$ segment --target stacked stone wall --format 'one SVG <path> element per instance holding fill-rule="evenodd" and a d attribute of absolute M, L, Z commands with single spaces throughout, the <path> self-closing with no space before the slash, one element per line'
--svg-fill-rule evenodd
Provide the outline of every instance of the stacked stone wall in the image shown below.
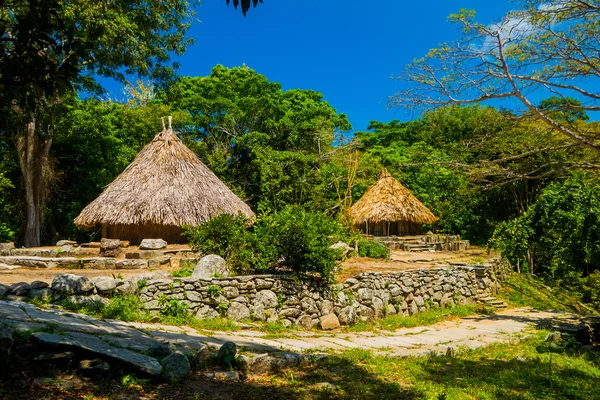
<path fill-rule="evenodd" d="M 501 284 L 501 277 L 496 266 L 458 266 L 449 268 L 428 268 L 386 273 L 368 272 L 362 273 L 337 285 L 332 285 L 316 280 L 302 280 L 289 276 L 263 275 L 205 279 L 163 279 L 146 282 L 139 294 L 148 309 L 159 311 L 170 299 L 185 303 L 200 318 L 208 318 L 222 315 L 235 320 L 250 319 L 264 321 L 280 321 L 286 325 L 297 325 L 305 328 L 318 327 L 320 317 L 334 313 L 343 326 L 361 320 L 377 319 L 389 314 L 412 315 L 432 307 L 441 307 L 457 304 L 475 303 L 480 299 L 496 294 Z"/>

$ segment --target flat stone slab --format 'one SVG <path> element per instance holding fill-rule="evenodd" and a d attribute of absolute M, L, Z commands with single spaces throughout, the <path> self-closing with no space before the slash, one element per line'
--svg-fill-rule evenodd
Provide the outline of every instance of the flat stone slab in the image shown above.
<path fill-rule="evenodd" d="M 159 362 L 154 358 L 122 348 L 114 347 L 94 336 L 84 334 L 68 333 L 63 335 L 51 333 L 40 332 L 36 332 L 31 335 L 35 340 L 42 344 L 49 346 L 63 347 L 71 349 L 82 349 L 93 353 L 100 356 L 104 356 L 112 359 L 120 361 L 135 367 L 142 371 L 155 376 L 160 375 L 162 368 Z"/>

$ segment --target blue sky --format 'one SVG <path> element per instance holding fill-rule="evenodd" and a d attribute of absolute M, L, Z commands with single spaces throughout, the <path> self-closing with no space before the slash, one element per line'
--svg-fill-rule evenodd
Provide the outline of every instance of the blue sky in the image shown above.
<path fill-rule="evenodd" d="M 509 0 L 445 0 L 411 1 L 385 0 L 373 1 L 361 0 L 266 0 L 256 8 L 251 9 L 244 18 L 240 10 L 225 6 L 225 0 L 205 0 L 197 9 L 198 20 L 188 33 L 197 41 L 179 61 L 181 65 L 179 73 L 183 75 L 208 75 L 213 65 L 220 64 L 230 67 L 245 64 L 273 81 L 279 81 L 285 89 L 298 88 L 315 90 L 323 93 L 325 99 L 340 112 L 346 113 L 355 130 L 366 130 L 370 120 L 387 121 L 395 119 L 405 120 L 415 117 L 404 112 L 386 109 L 387 98 L 400 89 L 400 83 L 391 79 L 392 75 L 399 74 L 404 66 L 440 43 L 459 37 L 458 27 L 447 22 L 447 16 L 462 8 L 477 9 L 478 21 L 491 23 L 501 18 L 511 7 Z"/>

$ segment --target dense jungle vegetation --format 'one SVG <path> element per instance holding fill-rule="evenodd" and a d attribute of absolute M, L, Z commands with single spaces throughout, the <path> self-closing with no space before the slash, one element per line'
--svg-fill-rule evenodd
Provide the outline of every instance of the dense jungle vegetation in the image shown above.
<path fill-rule="evenodd" d="M 51 243 L 60 238 L 92 239 L 95 235 L 76 229 L 72 219 L 112 181 L 160 129 L 160 116 L 173 115 L 175 126 L 185 143 L 225 182 L 260 214 L 272 214 L 291 206 L 344 221 L 344 212 L 386 168 L 438 216 L 441 222 L 424 229 L 459 234 L 475 243 L 495 247 L 520 270 L 567 281 L 586 279 L 586 287 L 598 280 L 598 254 L 600 250 L 599 184 L 595 173 L 553 169 L 553 161 L 594 156 L 586 149 L 574 148 L 520 157 L 527 150 L 561 145 L 562 137 L 530 114 L 516 115 L 505 110 L 482 106 L 448 106 L 431 111 L 412 121 L 372 122 L 368 131 L 353 133 L 345 115 L 332 108 L 319 92 L 308 90 L 282 90 L 279 84 L 246 67 L 230 68 L 216 66 L 209 77 L 181 77 L 167 90 L 156 90 L 140 82 L 137 87 L 130 87 L 122 101 L 103 101 L 73 97 L 64 102 L 54 125 L 54 140 L 45 177 L 47 181 L 42 242 Z M 16 145 L 5 128 L 0 140 L 3 150 L 0 166 L 0 206 L 3 216 L 0 226 L 0 241 L 14 240 L 22 244 L 23 196 Z M 594 125 L 583 112 L 560 116 L 573 124 Z M 531 170 L 538 170 L 536 178 L 519 178 Z M 498 159 L 510 160 L 503 163 L 492 162 Z"/>
<path fill-rule="evenodd" d="M 160 129 L 160 118 L 171 114 L 181 138 L 232 190 L 254 208 L 260 219 L 255 228 L 225 235 L 250 245 L 249 258 L 259 249 L 268 256 L 255 262 L 255 269 L 267 269 L 278 263 L 287 244 L 278 231 L 285 230 L 303 241 L 303 246 L 318 255 L 319 225 L 336 232 L 348 226 L 345 213 L 384 169 L 396 177 L 441 219 L 423 230 L 459 234 L 473 243 L 495 248 L 520 272 L 539 275 L 575 289 L 588 302 L 598 302 L 600 237 L 598 123 L 587 114 L 600 110 L 593 84 L 598 77 L 598 2 L 524 0 L 502 20 L 490 26 L 477 22 L 473 10 L 462 10 L 448 19 L 460 27 L 462 37 L 454 43 L 441 45 L 406 66 L 399 79 L 409 82 L 406 91 L 393 94 L 389 106 L 425 109 L 411 121 L 372 122 L 365 132 L 354 132 L 345 114 L 333 108 L 318 90 L 283 90 L 280 84 L 246 67 L 228 68 L 217 65 L 207 77 L 176 76 L 172 55 L 182 55 L 194 40 L 185 36 L 194 19 L 196 1 L 168 0 L 151 5 L 151 12 L 141 15 L 125 2 L 9 1 L 2 5 L 0 58 L 0 242 L 14 240 L 18 245 L 35 246 L 66 237 L 83 241 L 98 237 L 73 226 L 73 218 L 111 182 Z M 122 100 L 99 100 L 104 92 L 99 78 L 110 78 L 125 84 L 133 75 L 148 79 L 126 87 Z M 326 271 L 332 270 L 329 252 L 308 263 Z M 254 1 L 232 1 L 245 14 Z M 306 254 L 296 253 L 286 257 L 307 264 Z M 504 109 L 489 100 L 509 100 L 510 109 Z M 546 94 L 545 100 L 532 101 L 531 93 Z M 237 243 L 235 257 L 242 257 L 244 248 Z M 353 235 L 346 230 L 339 238 Z"/>

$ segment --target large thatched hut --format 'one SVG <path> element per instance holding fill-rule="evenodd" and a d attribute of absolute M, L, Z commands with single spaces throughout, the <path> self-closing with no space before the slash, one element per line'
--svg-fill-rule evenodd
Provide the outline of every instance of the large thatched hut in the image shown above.
<path fill-rule="evenodd" d="M 183 225 L 196 226 L 218 215 L 226 213 L 236 215 L 240 213 L 250 218 L 254 215 L 250 207 L 239 198 L 186 147 L 171 128 L 167 129 L 163 127 L 163 131 L 157 134 L 151 143 L 146 145 L 129 166 L 101 193 L 99 197 L 88 205 L 75 220 L 75 225 L 88 230 L 101 228 L 103 237 L 130 240 L 134 245 L 145 238 L 163 238 L 172 244 L 183 241 L 181 235 Z"/>
<path fill-rule="evenodd" d="M 362 232 L 376 236 L 412 235 L 421 233 L 421 225 L 435 223 L 439 219 L 405 187 L 384 170 L 376 184 L 368 188 L 364 195 L 351 207 L 349 214 L 355 224 Z"/>

